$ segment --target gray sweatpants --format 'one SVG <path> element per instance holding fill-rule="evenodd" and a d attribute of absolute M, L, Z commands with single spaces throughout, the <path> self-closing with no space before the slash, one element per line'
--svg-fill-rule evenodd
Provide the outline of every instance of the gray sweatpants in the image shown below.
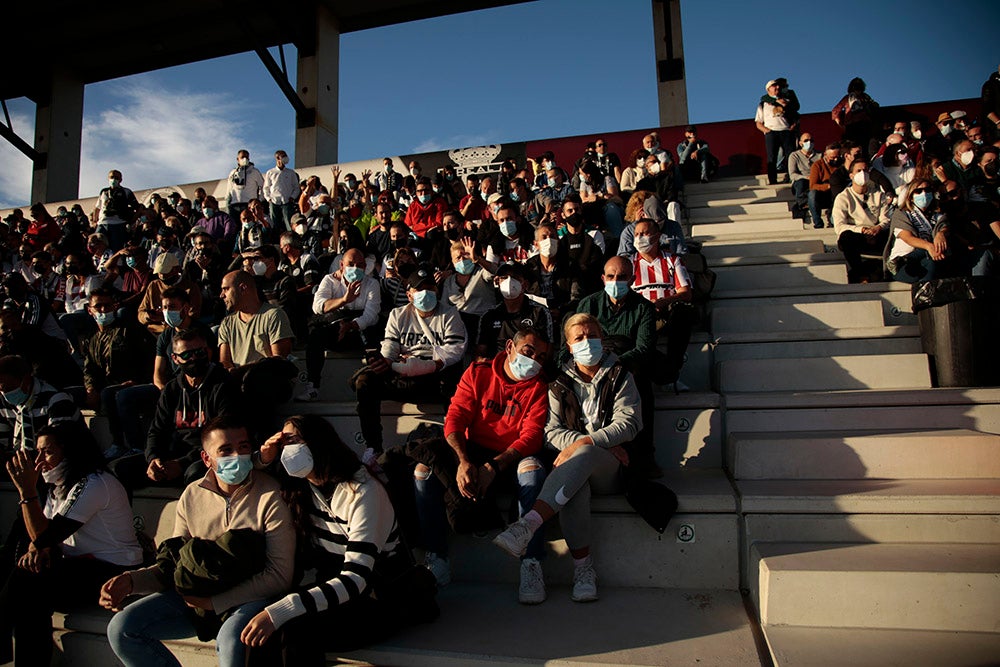
<path fill-rule="evenodd" d="M 538 498 L 552 508 L 559 516 L 563 534 L 570 549 L 580 549 L 591 545 L 590 524 L 590 500 L 592 490 L 599 494 L 610 494 L 620 490 L 619 460 L 607 450 L 593 445 L 585 445 L 578 448 L 571 458 L 553 469 L 546 479 Z"/>

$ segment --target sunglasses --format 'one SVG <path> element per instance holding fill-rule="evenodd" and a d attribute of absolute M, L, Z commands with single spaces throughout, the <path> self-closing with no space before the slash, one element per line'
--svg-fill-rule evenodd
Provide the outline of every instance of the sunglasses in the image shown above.
<path fill-rule="evenodd" d="M 179 352 L 172 353 L 177 357 L 183 361 L 189 361 L 189 360 L 206 358 L 208 355 L 208 351 L 207 347 L 203 347 Z"/>
<path fill-rule="evenodd" d="M 918 188 L 913 191 L 914 194 L 919 194 L 932 191 L 929 189 L 931 188 L 924 187 L 920 187 L 922 188 Z"/>

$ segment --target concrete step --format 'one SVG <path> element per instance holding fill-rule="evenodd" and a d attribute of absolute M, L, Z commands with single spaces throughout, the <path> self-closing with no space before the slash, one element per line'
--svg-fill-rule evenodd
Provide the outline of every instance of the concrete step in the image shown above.
<path fill-rule="evenodd" d="M 815 238 L 804 238 L 796 240 L 783 240 L 748 242 L 731 242 L 719 241 L 708 243 L 702 249 L 703 254 L 710 260 L 718 260 L 722 258 L 743 258 L 784 255 L 807 254 L 812 255 L 826 253 L 826 247 L 821 239 Z"/>
<path fill-rule="evenodd" d="M 1000 649 L 1000 634 L 922 630 L 799 627 L 795 626 L 766 626 L 764 631 L 774 664 L 778 667 L 841 667 L 846 664 L 855 667 L 938 667 L 944 665 L 969 667 L 996 664 Z"/>
<path fill-rule="evenodd" d="M 923 354 L 893 354 L 845 356 L 824 358 L 744 359 L 727 361 L 717 364 L 718 385 L 721 393 L 738 392 L 826 391 L 853 389 L 925 388 L 931 387 L 928 357 Z"/>
<path fill-rule="evenodd" d="M 784 294 L 791 290 L 808 290 L 832 286 L 844 286 L 848 284 L 844 265 L 837 263 L 824 263 L 814 265 L 800 264 L 717 266 L 713 268 L 717 276 L 715 289 L 721 293 L 731 293 L 744 292 L 751 295 L 757 295 L 763 290 L 783 290 Z"/>
<path fill-rule="evenodd" d="M 1000 433 L 1000 389 L 939 389 L 887 392 L 876 391 L 860 392 L 838 392 L 820 396 L 805 394 L 792 395 L 786 394 L 771 395 L 751 394 L 726 397 L 725 427 L 728 433 L 763 431 L 772 433 L 778 424 L 785 431 L 832 431 L 848 429 L 859 430 L 931 430 L 945 428 L 966 429 L 990 433 Z"/>
<path fill-rule="evenodd" d="M 778 191 L 791 189 L 789 184 L 768 185 L 766 173 L 765 175 L 738 176 L 721 178 L 712 180 L 708 183 L 685 183 L 685 191 L 688 195 L 699 193 L 732 190 L 739 190 L 768 189 Z"/>
<path fill-rule="evenodd" d="M 801 223 L 797 220 L 770 217 L 734 220 L 720 216 L 712 219 L 700 219 L 691 226 L 690 236 L 698 240 L 709 239 L 756 237 L 762 234 L 782 234 L 791 232 L 802 231 Z"/>
<path fill-rule="evenodd" d="M 688 208 L 736 206 L 752 204 L 781 202 L 785 203 L 794 202 L 794 197 L 790 189 L 759 188 L 750 190 L 734 191 L 728 193 L 724 191 L 716 192 L 690 193 L 686 194 L 684 203 Z"/>
<path fill-rule="evenodd" d="M 884 323 L 881 303 L 876 298 L 863 301 L 857 301 L 790 303 L 712 304 L 710 329 L 715 336 L 721 337 L 728 334 L 759 332 L 781 332 L 857 328 L 870 328 L 881 327 Z"/>
<path fill-rule="evenodd" d="M 814 285 L 804 288 L 788 287 L 783 295 L 781 289 L 714 291 L 709 305 L 710 311 L 732 305 L 757 308 L 776 306 L 796 307 L 808 304 L 826 304 L 878 300 L 882 310 L 882 320 L 878 323 L 890 326 L 914 326 L 918 324 L 916 315 L 912 311 L 912 299 L 909 286 L 902 283 L 874 283 L 863 285 Z"/>
<path fill-rule="evenodd" d="M 782 218 L 786 217 L 790 211 L 789 201 L 763 202 L 757 199 L 745 203 L 741 202 L 717 203 L 712 205 L 692 207 L 689 203 L 689 218 L 692 223 L 701 220 L 715 219 L 721 217 L 727 217 L 733 220 L 751 219 L 759 217 Z"/>
<path fill-rule="evenodd" d="M 804 227 L 799 220 L 792 219 L 786 222 L 796 224 L 788 224 L 787 228 L 779 231 L 746 231 L 724 228 L 718 236 L 714 231 L 704 229 L 704 225 L 698 225 L 689 236 L 708 245 L 718 242 L 727 244 L 784 241 L 821 240 L 827 247 L 836 247 L 836 239 L 833 229 L 815 229 L 810 226 Z"/>
<path fill-rule="evenodd" d="M 713 358 L 717 363 L 737 359 L 757 359 L 823 357 L 870 354 L 918 354 L 922 352 L 922 346 L 919 337 L 898 335 L 878 338 L 845 338 L 830 340 L 804 340 L 773 342 L 734 343 L 723 339 L 714 347 Z M 829 330 L 834 333 L 849 332 L 853 330 Z M 898 328 L 885 327 L 884 329 L 896 329 L 899 334 Z"/>
<path fill-rule="evenodd" d="M 797 344 L 812 345 L 832 344 L 841 341 L 889 341 L 915 339 L 918 343 L 912 350 L 880 350 L 873 348 L 870 353 L 920 352 L 923 348 L 919 343 L 919 331 L 916 325 L 899 326 L 856 327 L 781 331 L 757 331 L 734 333 L 723 332 L 718 334 L 714 341 L 716 346 L 715 355 L 718 360 L 725 360 L 729 358 L 763 358 L 789 356 L 827 356 L 822 354 L 770 354 L 763 344 L 760 356 L 752 354 L 736 354 L 731 357 L 725 356 L 725 348 L 750 347 L 765 343 L 772 343 L 776 345 L 788 345 L 790 350 Z M 860 350 L 849 349 L 843 354 L 864 353 L 867 347 Z M 833 349 L 830 354 L 840 354 Z"/>
<path fill-rule="evenodd" d="M 927 479 L 1000 478 L 1000 435 L 983 433 L 965 429 L 943 429 L 931 431 L 869 432 L 832 431 L 731 433 L 728 439 L 728 447 L 734 478 L 744 480 L 777 479 Z"/>
<path fill-rule="evenodd" d="M 737 480 L 736 485 L 741 503 L 741 511 L 748 513 L 830 513 L 921 514 L 1000 514 L 1000 479 L 978 479 L 966 480 L 942 479 L 894 480 L 859 479 L 855 480 Z"/>
<path fill-rule="evenodd" d="M 786 625 L 816 627 L 907 629 L 967 632 L 997 632 L 1000 615 L 1000 546 L 963 544 L 875 544 L 855 545 L 833 544 L 759 543 L 753 547 L 754 562 L 759 563 L 760 618 L 765 627 Z"/>
<path fill-rule="evenodd" d="M 721 257 L 717 259 L 709 260 L 710 267 L 714 270 L 720 267 L 753 267 L 767 265 L 804 265 L 808 266 L 841 264 L 845 263 L 841 253 L 837 251 L 814 254 L 798 254 L 768 255 L 737 257 Z"/>

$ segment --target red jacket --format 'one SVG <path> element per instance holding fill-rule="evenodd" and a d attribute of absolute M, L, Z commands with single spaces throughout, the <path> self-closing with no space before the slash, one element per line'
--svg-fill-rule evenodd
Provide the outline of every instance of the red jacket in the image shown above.
<path fill-rule="evenodd" d="M 422 238 L 429 230 L 442 225 L 443 216 L 447 209 L 447 204 L 441 196 L 434 196 L 428 204 L 424 205 L 417 200 L 412 201 L 406 210 L 405 222 L 410 229 L 418 236 Z"/>
<path fill-rule="evenodd" d="M 446 415 L 444 431 L 446 437 L 452 433 L 464 433 L 469 441 L 494 451 L 501 452 L 513 446 L 524 458 L 537 452 L 542 448 L 544 429 L 548 414 L 548 389 L 540 374 L 531 380 L 515 382 L 508 380 L 504 372 L 505 352 L 500 352 L 491 363 L 481 362 L 472 364 L 463 374 Z"/>

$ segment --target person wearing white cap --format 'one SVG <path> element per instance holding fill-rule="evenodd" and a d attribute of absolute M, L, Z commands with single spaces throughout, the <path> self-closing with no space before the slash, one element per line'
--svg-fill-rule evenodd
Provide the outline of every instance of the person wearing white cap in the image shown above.
<path fill-rule="evenodd" d="M 188 278 L 182 275 L 181 266 L 174 254 L 168 252 L 159 255 L 153 265 L 153 271 L 156 276 L 156 280 L 151 280 L 139 305 L 138 318 L 139 323 L 145 326 L 155 338 L 167 327 L 162 310 L 162 295 L 165 290 L 171 287 L 177 287 L 183 289 L 189 296 L 192 316 L 197 318 L 201 311 L 202 299 L 201 291 L 197 285 Z"/>
<path fill-rule="evenodd" d="M 795 139 L 791 130 L 788 114 L 793 113 L 798 109 L 792 109 L 789 100 L 781 96 L 781 89 L 777 80 L 769 80 L 765 88 L 767 95 L 763 97 L 757 107 L 754 121 L 758 130 L 764 134 L 767 158 L 767 168 L 768 182 L 773 185 L 777 183 L 777 165 L 779 148 L 786 157 L 796 150 Z M 781 181 L 788 182 L 788 177 L 786 173 Z"/>

